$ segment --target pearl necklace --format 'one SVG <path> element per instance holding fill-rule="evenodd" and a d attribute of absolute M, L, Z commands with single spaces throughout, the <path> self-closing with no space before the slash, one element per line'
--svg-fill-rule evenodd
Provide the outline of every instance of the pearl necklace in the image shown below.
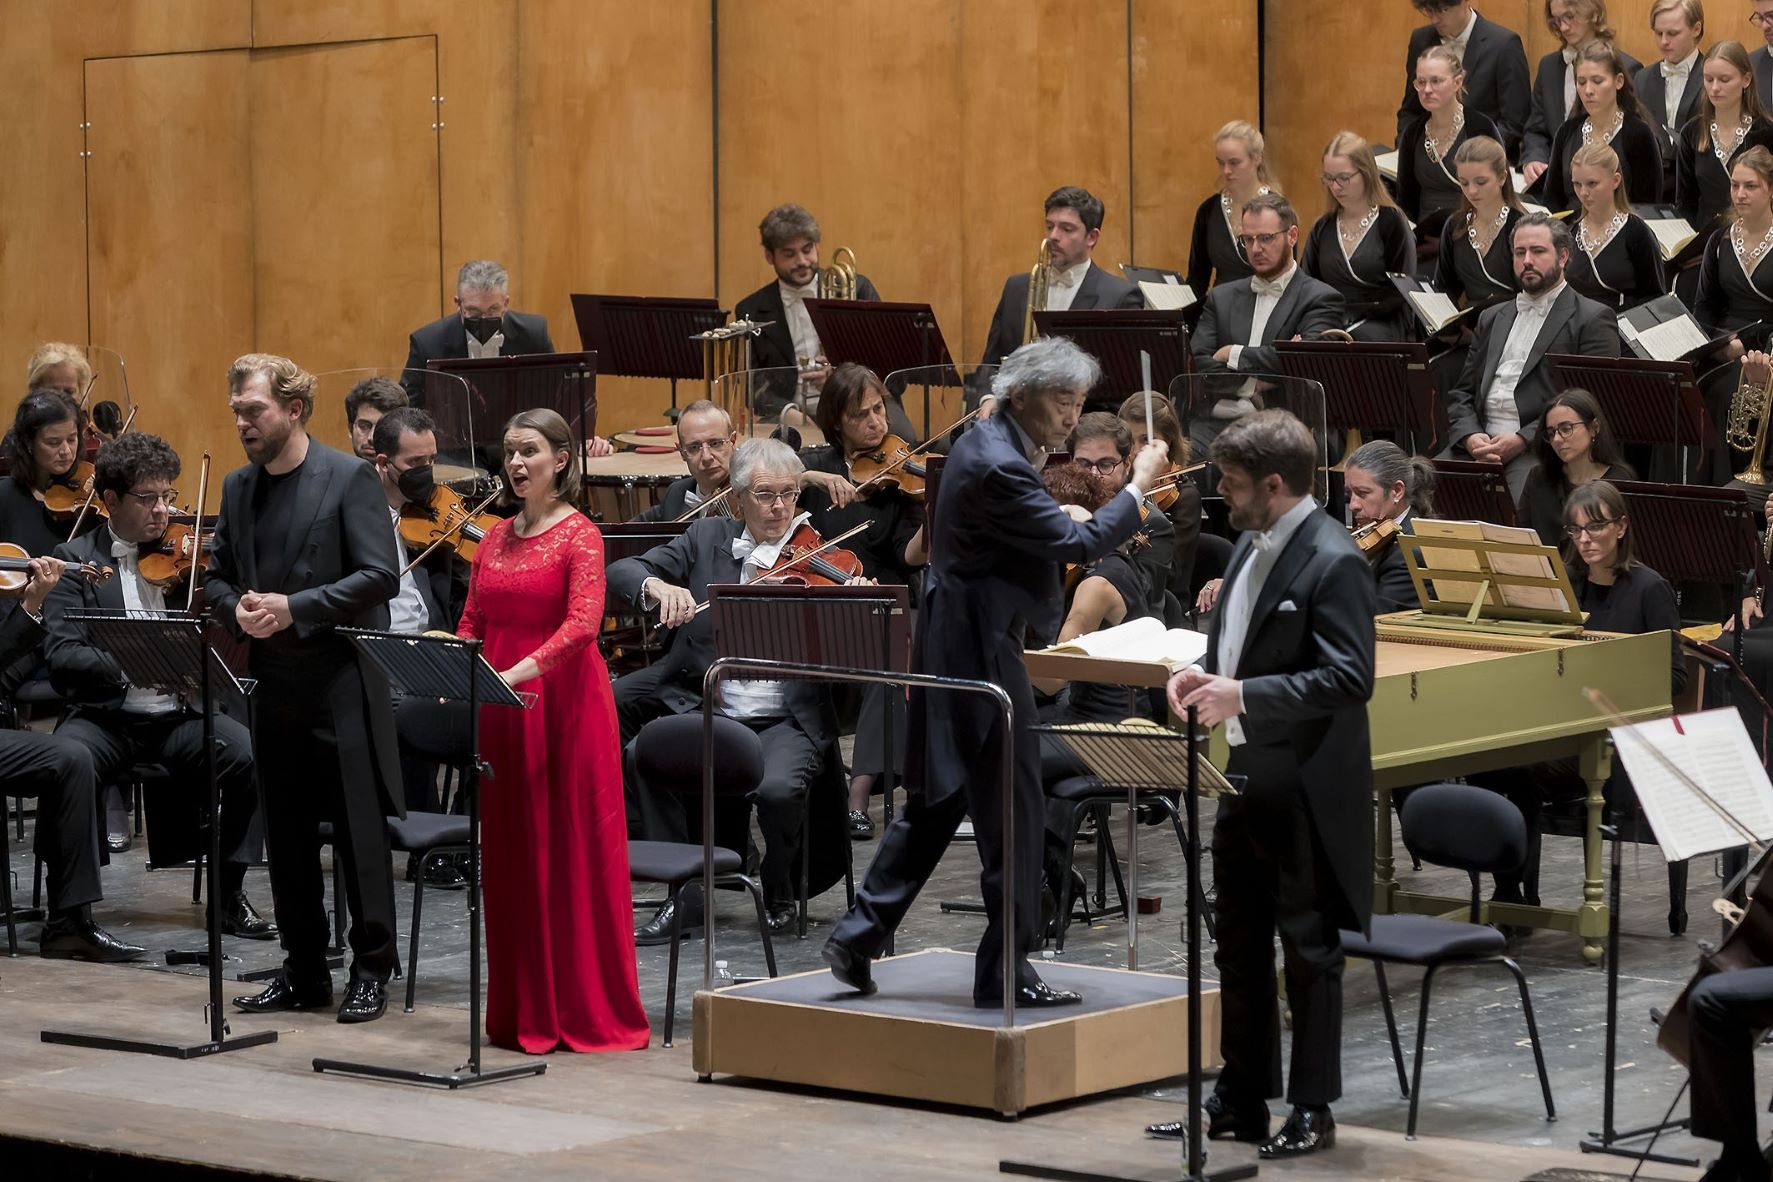
<path fill-rule="evenodd" d="M 1752 125 L 1751 117 L 1743 113 L 1735 130 L 1733 142 L 1727 151 L 1722 144 L 1717 122 L 1710 123 L 1709 136 L 1712 150 L 1720 164 L 1727 168 L 1729 160 L 1741 145 Z"/>
<path fill-rule="evenodd" d="M 1575 234 L 1577 245 L 1592 257 L 1598 255 L 1610 242 L 1624 225 L 1627 219 L 1623 213 L 1615 213 L 1605 231 L 1597 240 L 1590 238 L 1586 221 L 1579 222 Z"/>
<path fill-rule="evenodd" d="M 1487 247 L 1479 243 L 1475 210 L 1468 218 L 1466 234 L 1470 244 L 1480 257 L 1487 252 Z M 1496 236 L 1506 223 L 1510 208 L 1505 203 L 1491 228 L 1490 245 L 1494 245 Z"/>
<path fill-rule="evenodd" d="M 1623 123 L 1623 110 L 1617 110 L 1611 127 L 1601 139 L 1609 144 L 1622 127 Z M 1587 145 L 1593 141 L 1594 130 L 1591 118 L 1585 118 L 1581 128 L 1582 144 Z"/>
<path fill-rule="evenodd" d="M 1457 142 L 1465 121 L 1463 106 L 1456 103 L 1451 134 L 1444 149 L 1429 132 L 1427 123 L 1424 124 L 1424 149 L 1430 161 L 1437 164 L 1441 162 L 1445 153 Z"/>
<path fill-rule="evenodd" d="M 1773 248 L 1773 226 L 1772 224 L 1757 246 L 1745 252 L 1745 245 L 1742 223 L 1738 222 L 1732 226 L 1730 231 L 1732 246 L 1743 265 L 1745 273 L 1751 271 L 1760 258 Z"/>
<path fill-rule="evenodd" d="M 1351 254 L 1358 246 L 1368 229 L 1377 219 L 1380 207 L 1373 205 L 1359 221 L 1352 234 L 1344 229 L 1339 214 L 1337 222 L 1338 232 L 1345 254 Z"/>

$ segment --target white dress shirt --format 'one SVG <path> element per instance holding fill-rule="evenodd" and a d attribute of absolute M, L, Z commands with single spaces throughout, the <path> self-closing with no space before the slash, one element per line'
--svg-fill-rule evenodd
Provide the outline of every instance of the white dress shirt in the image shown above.
<path fill-rule="evenodd" d="M 1699 56 L 1697 48 L 1682 62 L 1672 65 L 1666 62 L 1658 63 L 1664 82 L 1665 94 L 1664 98 L 1665 116 L 1663 125 L 1671 134 L 1678 129 L 1678 111 L 1688 79 Z"/>
<path fill-rule="evenodd" d="M 820 355 L 822 346 L 804 304 L 805 299 L 818 297 L 817 277 L 804 287 L 794 287 L 784 282 L 778 281 L 779 293 L 783 303 L 785 316 L 797 359 L 813 359 Z"/>
<path fill-rule="evenodd" d="M 418 585 L 417 567 L 401 575 L 397 595 L 389 601 L 390 621 L 388 630 L 395 633 L 416 634 L 425 631 L 429 623 L 428 612 Z M 397 542 L 397 553 L 404 553 L 404 545 L 399 542 L 399 509 L 389 508 Z"/>
<path fill-rule="evenodd" d="M 1560 51 L 1563 63 L 1563 105 L 1559 118 L 1559 123 L 1568 116 L 1575 103 L 1576 91 L 1574 64 L 1579 49 L 1566 46 Z M 1555 134 L 1556 126 L 1551 129 Z"/>
<path fill-rule="evenodd" d="M 125 609 L 130 613 L 147 612 L 164 613 L 166 608 L 163 590 L 145 581 L 140 575 L 137 544 L 113 538 L 111 550 L 119 576 Z M 134 714 L 153 715 L 168 713 L 178 709 L 178 699 L 173 695 L 132 685 L 127 689 L 122 706 L 123 711 Z"/>
<path fill-rule="evenodd" d="M 1470 35 L 1474 28 L 1477 17 L 1475 8 L 1470 14 L 1467 22 L 1462 31 L 1450 38 L 1443 38 L 1441 44 L 1457 51 L 1463 61 Z"/>
<path fill-rule="evenodd" d="M 467 342 L 468 358 L 473 359 L 495 358 L 500 356 L 504 338 L 502 330 L 496 333 L 483 344 L 471 334 L 467 334 Z"/>
<path fill-rule="evenodd" d="M 1224 613 L 1220 628 L 1218 648 L 1218 672 L 1223 676 L 1235 679 L 1242 650 L 1253 622 L 1252 615 L 1270 571 L 1288 542 L 1319 504 L 1309 494 L 1290 509 L 1269 529 L 1251 534 L 1253 553 L 1225 588 L 1221 608 Z M 1246 742 L 1241 721 L 1243 706 L 1240 686 L 1239 714 L 1226 721 L 1227 740 L 1233 747 Z"/>
<path fill-rule="evenodd" d="M 1087 259 L 1067 269 L 1054 271 L 1050 277 L 1045 307 L 1046 311 L 1065 311 L 1069 310 L 1092 263 Z"/>
<path fill-rule="evenodd" d="M 1520 292 L 1516 297 L 1517 316 L 1504 343 L 1502 354 L 1491 386 L 1484 400 L 1485 433 L 1493 437 L 1519 433 L 1522 425 L 1515 395 L 1529 356 L 1553 305 L 1567 285 L 1561 281 L 1555 288 L 1534 298 Z"/>
<path fill-rule="evenodd" d="M 786 701 L 786 683 L 778 680 L 723 680 L 719 686 L 721 714 L 742 722 L 784 718 L 789 714 Z M 810 513 L 800 513 L 791 522 L 781 538 L 771 543 L 757 543 L 748 528 L 732 541 L 732 554 L 741 561 L 741 584 L 753 581 L 777 562 L 783 545 L 795 530 L 810 519 Z"/>
<path fill-rule="evenodd" d="M 1297 263 L 1290 263 L 1286 271 L 1274 280 L 1268 282 L 1252 275 L 1248 281 L 1255 294 L 1255 301 L 1249 337 L 1242 345 L 1234 344 L 1230 346 L 1228 363 L 1232 369 L 1240 369 L 1242 348 L 1265 344 L 1264 335 L 1273 312 L 1298 270 Z"/>

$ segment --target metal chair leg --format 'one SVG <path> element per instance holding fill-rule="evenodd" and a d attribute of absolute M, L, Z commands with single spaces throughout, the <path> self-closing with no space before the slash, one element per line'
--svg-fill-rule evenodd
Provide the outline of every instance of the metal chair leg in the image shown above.
<path fill-rule="evenodd" d="M 1424 1054 L 1426 1024 L 1430 1003 L 1431 988 L 1433 976 L 1438 966 L 1427 966 L 1421 987 L 1412 1081 L 1409 1094 L 1409 1109 L 1406 1133 L 1406 1140 L 1415 1140 L 1420 1096 L 1420 1083 Z"/>
<path fill-rule="evenodd" d="M 759 923 L 759 929 L 766 960 L 767 974 L 772 978 L 778 975 L 771 934 L 767 922 L 767 913 L 761 888 L 757 881 L 747 876 L 740 876 L 740 880 L 751 894 L 756 907 Z"/>
<path fill-rule="evenodd" d="M 1064 842 L 1064 860 L 1060 877 L 1061 881 L 1057 884 L 1058 902 L 1056 914 L 1057 932 L 1054 941 L 1056 952 L 1063 953 L 1074 900 L 1072 892 L 1072 882 L 1075 863 L 1075 845 L 1081 826 L 1082 817 L 1089 808 L 1089 804 L 1076 804 L 1072 811 Z"/>
<path fill-rule="evenodd" d="M 1383 962 L 1376 960 L 1372 962 L 1375 970 L 1380 997 L 1388 1035 L 1400 1086 L 1401 1095 L 1408 1099 L 1412 1093 L 1407 1076 L 1403 1059 L 1386 977 Z"/>
<path fill-rule="evenodd" d="M 44 864 L 42 859 L 34 855 L 32 903 L 33 909 L 43 909 L 43 886 Z"/>
<path fill-rule="evenodd" d="M 1175 801 L 1166 795 L 1154 794 L 1150 802 L 1161 808 L 1169 817 L 1185 861 L 1185 867 L 1193 863 L 1195 852 Z M 1202 894 L 1201 918 L 1208 941 L 1216 941 L 1216 917 L 1213 903 L 1215 887 L 1206 887 Z"/>
<path fill-rule="evenodd" d="M 419 936 L 422 913 L 422 904 L 425 882 L 425 875 L 435 851 L 422 855 L 415 875 L 413 905 L 409 942 L 405 1012 L 410 1013 L 414 1011 L 416 988 Z"/>
<path fill-rule="evenodd" d="M 1125 879 L 1119 864 L 1118 851 L 1114 841 L 1109 810 L 1104 806 L 1098 816 L 1098 827 L 1101 835 L 1098 841 L 1098 854 L 1106 856 L 1106 864 L 1113 877 L 1123 918 L 1130 913 Z M 1108 906 L 1104 890 L 1099 889 L 1097 901 L 1099 914 L 1108 914 L 1111 910 Z M 1099 881 L 1101 876 L 1101 869 L 1099 864 Z"/>
<path fill-rule="evenodd" d="M 17 945 L 16 920 L 13 903 L 12 874 L 10 856 L 10 840 L 0 828 L 0 904 L 4 904 L 8 954 L 10 958 L 18 955 Z"/>
<path fill-rule="evenodd" d="M 671 898 L 674 903 L 670 944 L 665 1021 L 662 1046 L 667 1049 L 673 1046 L 674 1016 L 678 974 L 682 919 L 682 906 L 681 895 L 687 883 L 679 883 L 672 891 Z M 713 900 L 704 900 L 705 913 L 704 924 L 711 913 Z"/>
<path fill-rule="evenodd" d="M 1545 1103 L 1548 1122 L 1557 1120 L 1555 1109 L 1527 983 L 1517 963 L 1510 958 L 1504 957 L 1499 961 L 1514 977 L 1519 988 L 1527 1027 Z"/>
<path fill-rule="evenodd" d="M 797 907 L 797 938 L 805 939 L 808 928 L 810 881 L 810 798 L 803 804 L 800 849 L 800 874 Z"/>
<path fill-rule="evenodd" d="M 144 784 L 141 776 L 135 776 L 132 781 L 131 801 L 133 814 L 133 832 L 135 837 L 139 838 L 143 835 L 144 825 L 143 819 L 145 804 L 144 799 L 145 793 Z"/>
<path fill-rule="evenodd" d="M 199 905 L 202 901 L 202 892 L 204 873 L 205 855 L 200 850 L 193 862 L 192 905 Z"/>

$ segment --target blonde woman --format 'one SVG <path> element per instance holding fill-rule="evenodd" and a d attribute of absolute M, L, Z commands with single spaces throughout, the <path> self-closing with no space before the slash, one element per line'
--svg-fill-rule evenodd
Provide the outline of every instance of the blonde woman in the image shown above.
<path fill-rule="evenodd" d="M 1580 293 L 1619 312 L 1666 293 L 1661 253 L 1653 232 L 1634 212 L 1624 191 L 1618 157 L 1610 146 L 1596 142 L 1579 149 L 1571 161 L 1571 180 L 1578 207 L 1572 226 L 1575 242 L 1566 273 L 1567 282 Z"/>
<path fill-rule="evenodd" d="M 1327 196 L 1327 206 L 1306 237 L 1300 265 L 1303 270 L 1341 293 L 1350 323 L 1345 327 L 1360 340 L 1406 340 L 1408 313 L 1388 274 L 1415 274 L 1415 242 L 1408 220 L 1383 186 L 1370 144 L 1358 135 L 1344 131 L 1332 139 L 1324 151 L 1322 180 Z"/>
<path fill-rule="evenodd" d="M 1267 166 L 1265 138 L 1251 123 L 1236 119 L 1224 125 L 1214 138 L 1214 153 L 1220 183 L 1218 189 L 1201 204 L 1195 215 L 1186 281 L 1200 300 L 1215 283 L 1250 277 L 1252 271 L 1248 260 L 1237 244 L 1240 211 L 1245 203 L 1261 193 L 1282 192 Z"/>
<path fill-rule="evenodd" d="M 62 342 L 48 342 L 39 346 L 32 354 L 27 364 L 26 390 L 45 388 L 58 390 L 78 400 L 93 378 L 93 369 L 84 351 L 78 346 Z"/>
<path fill-rule="evenodd" d="M 1679 129 L 1676 145 L 1676 205 L 1682 217 L 1703 234 L 1712 233 L 1732 208 L 1730 174 L 1735 159 L 1747 149 L 1758 145 L 1773 150 L 1773 126 L 1763 108 L 1750 55 L 1738 41 L 1722 41 L 1707 52 L 1697 72 L 1702 76 L 1698 114 Z"/>

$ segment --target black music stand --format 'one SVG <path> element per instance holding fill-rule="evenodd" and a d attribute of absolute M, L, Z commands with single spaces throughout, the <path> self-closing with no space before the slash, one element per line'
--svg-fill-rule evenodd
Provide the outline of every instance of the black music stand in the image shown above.
<path fill-rule="evenodd" d="M 1722 587 L 1731 605 L 1734 637 L 1733 659 L 1741 665 L 1743 626 L 1741 607 L 1743 575 L 1751 575 L 1763 586 L 1769 573 L 1756 527 L 1755 512 L 1759 501 L 1740 488 L 1615 481 L 1638 537 L 1634 549 L 1655 559 L 1655 570 L 1672 584 L 1687 582 L 1706 583 Z"/>
<path fill-rule="evenodd" d="M 1274 345 L 1282 374 L 1321 383 L 1325 396 L 1325 427 L 1358 432 L 1370 438 L 1379 432 L 1411 433 L 1418 441 L 1440 441 L 1446 417 L 1440 413 L 1425 343 L 1409 342 L 1276 341 Z M 1418 452 L 1433 452 L 1436 447 L 1419 445 Z"/>
<path fill-rule="evenodd" d="M 596 354 L 600 371 L 613 376 L 669 379 L 672 409 L 677 408 L 677 382 L 682 379 L 700 380 L 704 375 L 701 349 L 690 338 L 727 324 L 728 314 L 714 299 L 629 296 L 573 293 L 570 297 L 583 348 Z"/>
<path fill-rule="evenodd" d="M 112 655 L 133 687 L 179 695 L 202 704 L 207 792 L 206 826 L 208 831 L 206 875 L 210 904 L 206 923 L 209 1039 L 197 1044 L 175 1044 L 109 1035 L 46 1030 L 40 1033 L 41 1042 L 189 1059 L 276 1042 L 277 1031 L 268 1030 L 232 1037 L 223 1008 L 220 887 L 220 792 L 216 769 L 214 724 L 220 676 L 233 679 L 204 639 L 205 621 L 197 617 L 149 612 L 130 613 L 70 611 L 65 617 L 81 626 L 88 641 Z M 240 693 L 249 692 L 249 687 L 235 683 Z"/>
<path fill-rule="evenodd" d="M 1706 415 L 1695 369 L 1690 361 L 1661 362 L 1634 358 L 1593 357 L 1584 355 L 1548 354 L 1544 360 L 1551 366 L 1557 390 L 1579 387 L 1593 393 L 1616 439 L 1623 443 L 1707 448 Z"/>
<path fill-rule="evenodd" d="M 1035 311 L 1034 320 L 1038 335 L 1066 337 L 1100 363 L 1102 378 L 1086 399 L 1086 405 L 1116 411 L 1126 396 L 1145 389 L 1141 353 L 1149 354 L 1152 389 L 1161 392 L 1169 389 L 1175 378 L 1189 371 L 1188 331 L 1183 310 L 1168 310 L 1134 309 Z"/>
<path fill-rule="evenodd" d="M 1188 1135 L 1181 1144 L 1181 1182 L 1228 1182 L 1257 1176 L 1258 1166 L 1251 1164 L 1207 1172 L 1201 1114 L 1201 931 L 1200 914 L 1203 901 L 1199 867 L 1199 818 L 1200 762 L 1203 758 L 1196 708 L 1189 707 L 1184 734 L 1153 728 L 1152 735 L 1126 736 L 1124 726 L 1112 740 L 1103 735 L 1092 745 L 1094 756 L 1076 748 L 1104 783 L 1128 787 L 1130 812 L 1138 789 L 1176 790 L 1179 772 L 1187 833 L 1187 902 L 1184 929 L 1187 951 L 1187 1025 Z M 1078 1182 L 1142 1182 L 1127 1176 L 1091 1169 L 1077 1169 L 1000 1159 L 1001 1173 Z M 1151 776 L 1146 768 L 1153 743 L 1180 746 L 1181 768 L 1171 767 L 1169 776 Z M 1079 728 L 1037 727 L 1072 744 Z M 1129 908 L 1129 932 L 1134 931 L 1136 905 Z M 1136 817 L 1129 817 L 1129 826 L 1136 825 Z M 1128 854 L 1134 858 L 1136 846 Z"/>
<path fill-rule="evenodd" d="M 542 408 L 556 411 L 582 443 L 595 433 L 597 354 L 590 352 L 501 356 L 477 359 L 457 358 L 430 360 L 428 368 L 464 379 L 471 394 L 466 407 L 439 414 L 441 407 L 432 410 L 439 435 L 471 440 L 489 471 L 500 471 L 499 454 L 505 422 L 521 411 Z M 580 446 L 577 459 L 582 491 L 585 474 L 585 449 Z M 465 414 L 467 422 L 452 421 L 460 414 Z M 581 491 L 581 509 L 589 493 Z"/>
<path fill-rule="evenodd" d="M 443 636 L 398 634 L 382 631 L 340 628 L 336 633 L 347 638 L 358 652 L 381 669 L 396 692 L 412 697 L 466 702 L 468 706 L 470 758 L 462 776 L 462 791 L 466 799 L 470 846 L 467 867 L 467 906 L 469 921 L 469 1051 L 467 1063 L 453 1072 L 427 1072 L 414 1069 L 319 1058 L 312 1061 L 313 1070 L 427 1086 L 455 1089 L 540 1074 L 546 1070 L 546 1062 L 533 1061 L 486 1071 L 480 1065 L 481 1005 L 481 923 L 479 783 L 482 773 L 491 774 L 479 755 L 479 706 L 484 704 L 523 708 L 529 704 L 503 681 L 481 655 L 482 641 Z"/>
<path fill-rule="evenodd" d="M 821 299 L 808 299 L 803 302 L 828 361 L 834 365 L 851 361 L 865 366 L 881 376 L 903 369 L 952 366 L 954 362 L 930 304 L 922 303 Z M 922 434 L 926 440 L 930 435 L 929 387 L 925 383 Z"/>
<path fill-rule="evenodd" d="M 1510 526 L 1518 525 L 1517 507 L 1507 485 L 1505 470 L 1501 465 L 1478 461 L 1436 459 L 1431 462 L 1436 473 L 1434 497 L 1438 516 L 1451 520 L 1472 520 Z"/>

